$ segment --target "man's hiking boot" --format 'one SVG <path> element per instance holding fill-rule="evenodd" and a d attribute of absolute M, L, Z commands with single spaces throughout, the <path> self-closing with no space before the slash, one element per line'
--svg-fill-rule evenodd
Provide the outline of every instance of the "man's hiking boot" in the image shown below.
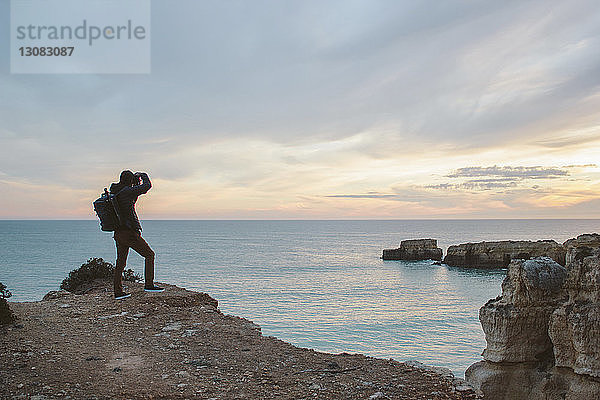
<path fill-rule="evenodd" d="M 165 289 L 161 287 L 155 286 L 157 285 L 154 285 L 150 286 L 145 286 L 144 290 L 146 291 L 144 292 L 155 292 L 153 293 L 163 292 Z"/>
<path fill-rule="evenodd" d="M 115 293 L 115 300 L 121 300 L 126 298 L 131 297 L 131 295 L 127 293 L 123 292 L 119 293 Z"/>

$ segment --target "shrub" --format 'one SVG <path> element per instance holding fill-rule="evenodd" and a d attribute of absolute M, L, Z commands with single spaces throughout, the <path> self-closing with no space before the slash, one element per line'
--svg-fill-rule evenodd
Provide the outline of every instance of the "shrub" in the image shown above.
<path fill-rule="evenodd" d="M 12 296 L 10 292 L 3 283 L 0 282 L 0 324 L 6 324 L 11 323 L 15 319 L 14 315 L 10 309 L 8 303 L 6 299 Z"/>
<path fill-rule="evenodd" d="M 91 258 L 77 269 L 71 271 L 67 277 L 61 283 L 60 288 L 75 293 L 83 292 L 85 288 L 91 286 L 92 282 L 97 279 L 112 280 L 115 268 L 111 263 L 105 261 L 101 258 Z M 136 274 L 132 269 L 126 269 L 123 274 L 123 280 L 134 282 L 141 280 L 140 276 Z"/>
<path fill-rule="evenodd" d="M 9 298 L 13 295 L 12 294 L 3 283 L 0 282 L 0 298 Z"/>

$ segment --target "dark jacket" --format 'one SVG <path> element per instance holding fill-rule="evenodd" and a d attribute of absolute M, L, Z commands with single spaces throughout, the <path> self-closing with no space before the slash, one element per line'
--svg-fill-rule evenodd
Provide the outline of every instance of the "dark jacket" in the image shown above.
<path fill-rule="evenodd" d="M 142 228 L 135 210 L 135 204 L 139 196 L 148 192 L 151 187 L 150 179 L 146 173 L 141 174 L 142 183 L 138 185 L 128 186 L 118 183 L 111 184 L 110 191 L 111 194 L 118 194 L 116 198 L 119 210 L 118 209 L 121 220 L 121 224 L 120 229 L 127 229 L 141 232 Z"/>

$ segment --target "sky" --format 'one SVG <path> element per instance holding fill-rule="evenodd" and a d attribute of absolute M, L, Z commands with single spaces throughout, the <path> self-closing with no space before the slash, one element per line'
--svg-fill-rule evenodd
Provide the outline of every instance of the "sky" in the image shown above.
<path fill-rule="evenodd" d="M 137 202 L 141 219 L 372 219 L 535 218 L 600 218 L 600 10 L 596 1 L 560 0 L 523 1 L 271 0 L 204 0 L 152 1 L 151 74 L 11 74 L 9 52 L 9 0 L 0 0 L 0 219 L 95 219 L 92 203 L 123 169 L 148 172 L 154 187 Z"/>

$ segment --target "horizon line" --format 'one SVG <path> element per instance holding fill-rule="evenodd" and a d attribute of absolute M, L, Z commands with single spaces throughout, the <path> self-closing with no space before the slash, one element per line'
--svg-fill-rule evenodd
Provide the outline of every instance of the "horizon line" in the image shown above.
<path fill-rule="evenodd" d="M 587 221 L 594 220 L 600 221 L 600 218 L 323 218 L 319 219 L 293 218 L 264 219 L 254 218 L 207 218 L 189 218 L 185 219 L 181 218 L 152 218 L 150 219 L 142 219 L 141 222 L 150 221 L 475 221 L 488 220 L 492 221 L 513 220 L 554 220 L 558 221 L 563 220 L 583 220 Z M 0 221 L 97 221 L 97 219 L 91 218 L 72 218 L 68 219 L 54 218 L 0 218 Z"/>

